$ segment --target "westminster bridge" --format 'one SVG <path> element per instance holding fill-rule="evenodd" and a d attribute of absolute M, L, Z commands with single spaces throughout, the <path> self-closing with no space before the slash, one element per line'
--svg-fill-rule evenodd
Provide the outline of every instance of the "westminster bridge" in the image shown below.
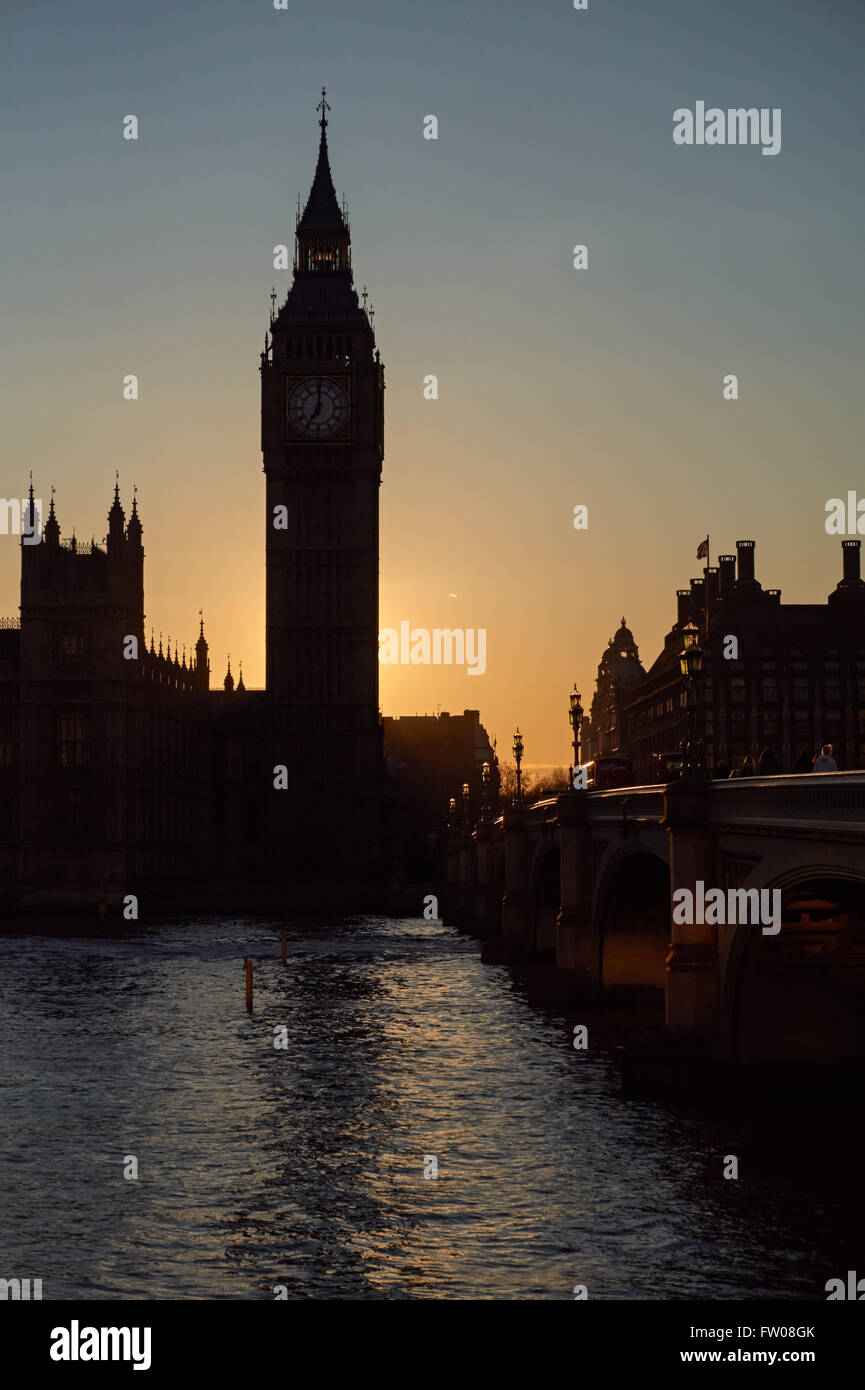
<path fill-rule="evenodd" d="M 486 938 L 483 958 L 547 969 L 561 998 L 663 998 L 667 1035 L 709 1050 L 726 1062 L 863 1060 L 865 1047 L 865 772 L 779 776 L 564 793 L 452 831 L 447 844 L 443 918 Z M 681 889 L 707 893 L 709 889 L 780 890 L 781 930 L 768 934 L 751 922 L 680 922 Z"/>

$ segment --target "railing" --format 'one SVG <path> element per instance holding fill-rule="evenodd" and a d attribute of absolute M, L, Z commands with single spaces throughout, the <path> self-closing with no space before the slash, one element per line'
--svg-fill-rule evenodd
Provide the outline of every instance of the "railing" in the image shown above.
<path fill-rule="evenodd" d="M 843 824 L 845 836 L 858 832 L 865 841 L 865 770 L 824 774 L 780 775 L 770 777 L 709 781 L 709 824 L 714 830 L 739 827 L 770 828 L 800 827 L 806 821 L 818 832 Z M 666 785 L 651 785 L 610 789 L 588 793 L 588 822 L 595 825 L 621 824 L 624 816 L 631 823 L 660 824 L 664 821 Z M 536 829 L 555 817 L 558 796 L 551 796 L 525 806 L 528 825 Z M 494 823 L 498 831 L 504 824 L 500 813 Z"/>
<path fill-rule="evenodd" d="M 860 822 L 865 836 L 865 771 L 842 773 L 816 773 L 759 778 L 737 779 L 712 783 L 709 819 L 713 826 L 735 824 L 771 824 L 780 825 L 808 820 L 818 827 L 827 823 Z"/>
<path fill-rule="evenodd" d="M 591 823 L 621 823 L 622 815 L 626 814 L 629 821 L 659 824 L 664 818 L 664 804 L 665 786 L 656 785 L 617 788 L 589 793 L 588 818 Z"/>
<path fill-rule="evenodd" d="M 0 618 L 0 629 L 19 629 L 21 625 L 21 621 L 20 618 Z"/>

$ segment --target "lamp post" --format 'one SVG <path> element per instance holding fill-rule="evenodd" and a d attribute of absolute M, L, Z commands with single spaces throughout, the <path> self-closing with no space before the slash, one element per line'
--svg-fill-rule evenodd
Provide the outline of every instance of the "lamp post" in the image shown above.
<path fill-rule="evenodd" d="M 481 819 L 482 823 L 487 824 L 492 820 L 491 791 L 492 774 L 490 762 L 485 761 L 482 766 L 482 772 L 481 776 L 482 784 Z"/>
<path fill-rule="evenodd" d="M 455 828 L 456 822 L 456 805 L 457 805 L 455 797 L 451 797 L 449 801 L 449 828 Z"/>
<path fill-rule="evenodd" d="M 524 748 L 522 737 L 518 727 L 514 735 L 513 750 L 516 766 L 516 792 L 513 805 L 518 806 L 522 805 L 521 765 Z"/>
<path fill-rule="evenodd" d="M 572 772 L 573 775 L 581 764 L 581 725 L 584 712 L 582 707 L 580 694 L 575 685 L 570 695 L 569 719 L 572 729 L 572 738 L 574 761 Z M 572 774 L 571 783 L 572 787 L 574 779 Z"/>
<path fill-rule="evenodd" d="M 464 782 L 462 789 L 462 801 L 463 823 L 466 830 L 470 829 L 471 823 L 470 800 L 470 786 L 468 782 Z"/>
<path fill-rule="evenodd" d="M 690 781 L 699 781 L 705 775 L 702 740 L 697 736 L 697 716 L 696 683 L 703 667 L 703 650 L 699 644 L 699 629 L 690 621 L 683 629 L 683 639 L 684 645 L 679 658 L 681 673 L 686 683 L 686 703 L 689 713 L 687 739 L 682 742 L 683 758 L 682 776 Z"/>

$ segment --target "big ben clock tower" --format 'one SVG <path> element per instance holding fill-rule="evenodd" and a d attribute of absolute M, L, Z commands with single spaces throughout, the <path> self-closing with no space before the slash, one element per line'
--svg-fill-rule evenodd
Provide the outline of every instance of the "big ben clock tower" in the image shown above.
<path fill-rule="evenodd" d="M 273 764 L 286 767 L 287 789 L 272 790 L 271 846 L 286 866 L 329 864 L 337 875 L 351 876 L 375 862 L 379 838 L 381 747 L 378 693 L 379 490 L 383 453 L 383 371 L 369 318 L 353 286 L 348 221 L 336 198 L 329 163 L 326 134 L 328 105 L 322 90 L 319 158 L 306 208 L 297 220 L 294 276 L 287 298 L 271 323 L 271 342 L 262 355 L 262 446 L 266 488 L 266 683 Z"/>

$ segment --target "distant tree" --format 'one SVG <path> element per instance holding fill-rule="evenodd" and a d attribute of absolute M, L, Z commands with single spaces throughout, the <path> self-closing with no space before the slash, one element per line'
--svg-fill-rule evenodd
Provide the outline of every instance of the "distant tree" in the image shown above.
<path fill-rule="evenodd" d="M 501 779 L 500 790 L 501 799 L 504 806 L 510 805 L 516 793 L 516 767 L 514 763 L 504 761 L 500 761 L 499 767 Z"/>
<path fill-rule="evenodd" d="M 538 800 L 558 794 L 568 789 L 568 771 L 564 768 L 560 767 L 552 769 L 541 769 L 527 779 L 523 778 L 523 786 L 526 796 L 534 800 Z"/>

